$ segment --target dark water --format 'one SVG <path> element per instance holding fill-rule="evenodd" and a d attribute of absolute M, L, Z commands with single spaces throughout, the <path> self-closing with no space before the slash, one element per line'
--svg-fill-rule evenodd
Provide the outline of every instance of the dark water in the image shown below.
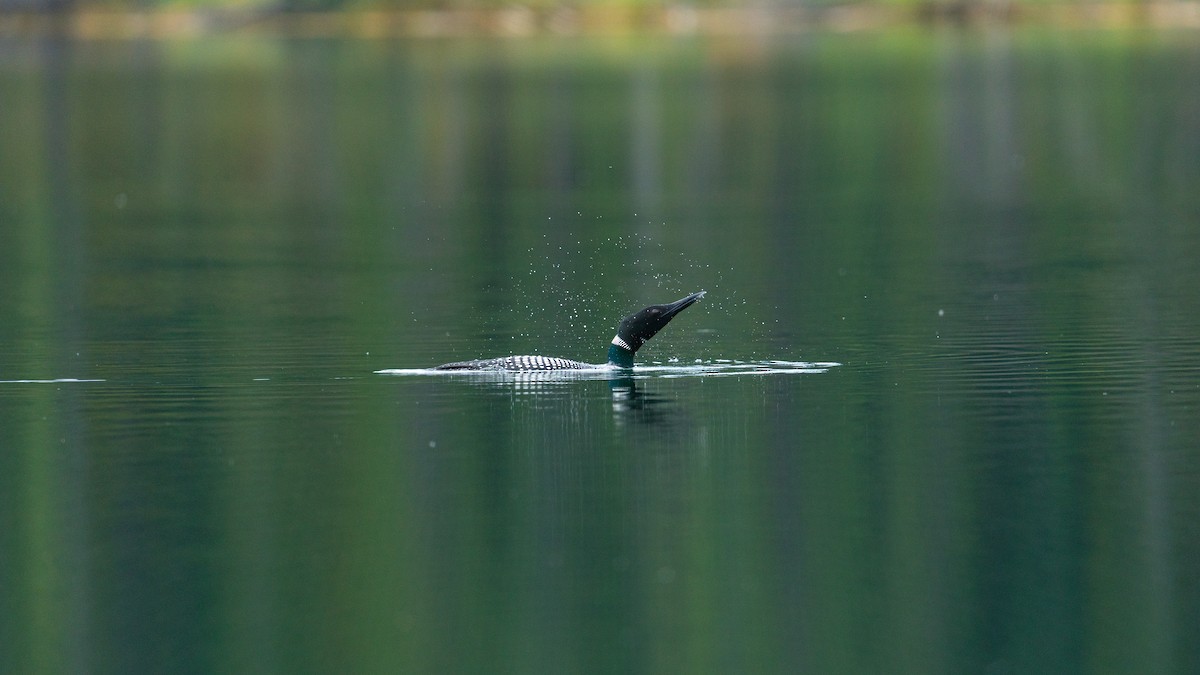
<path fill-rule="evenodd" d="M 1194 34 L 962 32 L 734 40 L 636 39 L 381 43 L 212 39 L 169 43 L 0 43 L 0 610 L 0 652 L 5 672 L 626 672 L 1191 673 L 1200 669 L 1200 166 L 1200 50 Z M 644 348 L 635 380 L 388 376 L 373 371 L 518 352 L 601 360 L 618 319 L 633 309 L 703 289 L 709 293 Z M 840 362 L 814 373 L 733 374 L 724 361 Z"/>

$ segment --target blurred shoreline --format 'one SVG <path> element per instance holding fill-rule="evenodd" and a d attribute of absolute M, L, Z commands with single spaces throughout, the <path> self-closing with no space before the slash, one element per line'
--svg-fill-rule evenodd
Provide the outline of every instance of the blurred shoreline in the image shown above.
<path fill-rule="evenodd" d="M 654 8 L 599 6 L 576 8 L 538 8 L 516 6 L 500 9 L 285 11 L 275 9 L 169 8 L 142 11 L 84 8 L 48 12 L 0 10 L 0 37 L 57 36 L 84 39 L 164 39 L 234 34 L 252 34 L 379 39 L 403 37 L 439 37 L 637 34 L 706 35 L 762 35 L 799 33 L 813 30 L 851 32 L 910 25 L 1027 25 L 1063 28 L 1104 28 L 1200 29 L 1200 2 L 1168 0 L 1135 4 L 1122 2 L 1038 4 L 999 2 L 928 2 L 905 6 L 863 4 L 788 8 L 698 8 L 679 5 Z"/>

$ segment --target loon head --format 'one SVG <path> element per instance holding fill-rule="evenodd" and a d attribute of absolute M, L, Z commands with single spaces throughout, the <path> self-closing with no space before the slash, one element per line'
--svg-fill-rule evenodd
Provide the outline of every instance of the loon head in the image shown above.
<path fill-rule="evenodd" d="M 671 321 L 675 316 L 705 295 L 705 290 L 687 296 L 672 303 L 649 306 L 625 318 L 620 324 L 609 351 L 609 362 L 624 367 L 632 367 L 633 355 L 650 339 Z"/>

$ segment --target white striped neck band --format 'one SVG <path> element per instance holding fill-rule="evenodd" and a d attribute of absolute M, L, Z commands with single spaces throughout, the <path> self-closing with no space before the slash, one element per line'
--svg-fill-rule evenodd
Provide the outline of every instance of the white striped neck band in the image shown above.
<path fill-rule="evenodd" d="M 615 345 L 629 351 L 635 351 L 618 335 L 613 338 L 613 339 L 611 344 Z"/>

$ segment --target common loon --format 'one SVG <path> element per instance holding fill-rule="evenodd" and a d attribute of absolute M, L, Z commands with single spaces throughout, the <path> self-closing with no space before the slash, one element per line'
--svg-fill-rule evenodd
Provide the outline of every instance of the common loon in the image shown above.
<path fill-rule="evenodd" d="M 539 371 L 595 369 L 608 366 L 628 369 L 633 367 L 635 353 L 678 314 L 705 295 L 705 291 L 699 291 L 672 303 L 647 307 L 624 319 L 620 324 L 609 348 L 607 364 L 591 364 L 562 358 L 533 355 L 514 356 L 449 363 L 438 366 L 434 370 L 481 370 L 522 372 Z"/>

